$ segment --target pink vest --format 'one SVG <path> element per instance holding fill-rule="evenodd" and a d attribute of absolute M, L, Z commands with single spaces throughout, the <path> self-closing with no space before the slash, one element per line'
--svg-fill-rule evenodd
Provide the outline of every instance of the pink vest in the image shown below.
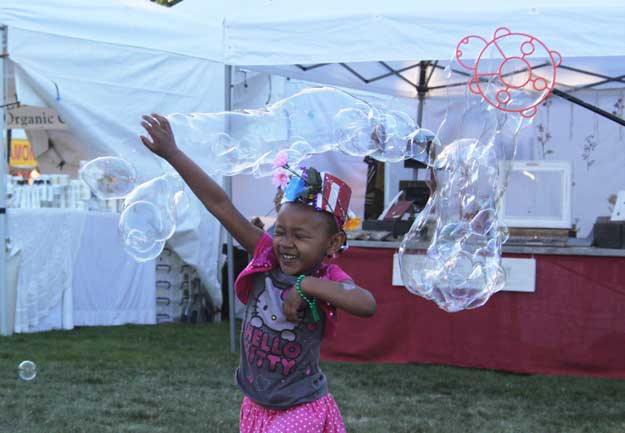
<path fill-rule="evenodd" d="M 279 265 L 272 248 L 272 238 L 266 233 L 264 233 L 256 246 L 252 259 L 245 269 L 240 273 L 235 282 L 235 291 L 237 296 L 242 303 L 247 304 L 252 287 L 253 275 L 259 273 L 268 271 Z M 334 264 L 323 264 L 314 274 L 315 277 L 334 281 L 341 281 L 352 280 L 350 276 L 343 271 L 340 267 Z M 318 305 L 322 308 L 325 313 L 325 328 L 324 335 L 334 335 L 335 330 L 336 312 L 336 308 L 329 303 L 320 301 Z"/>

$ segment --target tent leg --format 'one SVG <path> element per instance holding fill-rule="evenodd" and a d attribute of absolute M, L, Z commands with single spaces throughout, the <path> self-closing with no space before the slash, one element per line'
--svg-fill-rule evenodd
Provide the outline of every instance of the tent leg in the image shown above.
<path fill-rule="evenodd" d="M 234 270 L 233 243 L 232 235 L 228 231 L 227 238 L 227 272 L 228 280 L 229 302 L 229 315 L 230 351 L 236 354 L 236 329 L 235 331 L 236 319 L 235 315 Z M 231 111 L 232 107 L 231 98 L 231 91 L 232 69 L 231 65 L 225 65 L 225 111 Z M 224 181 L 224 184 L 227 195 L 232 199 L 232 176 L 227 176 Z M 223 125 L 228 134 L 230 131 L 230 124 Z"/>
<path fill-rule="evenodd" d="M 426 78 L 427 68 L 429 61 L 420 61 L 419 72 L 419 81 L 417 87 L 418 95 L 417 126 L 422 129 L 423 122 L 424 106 L 426 95 L 428 90 L 427 88 L 429 79 Z M 413 179 L 418 181 L 419 168 L 413 168 Z"/>
<path fill-rule="evenodd" d="M 425 98 L 428 90 L 428 79 L 426 78 L 427 68 L 429 61 L 420 61 L 419 65 L 419 81 L 417 86 L 418 98 L 417 126 L 421 128 L 423 119 L 424 105 Z"/>
<path fill-rule="evenodd" d="M 7 205 L 6 195 L 8 169 L 6 155 L 7 155 L 6 140 L 5 115 L 6 105 L 6 73 L 8 52 L 7 45 L 7 26 L 0 26 L 0 36 L 2 43 L 0 54 L 0 160 L 0 335 L 10 335 L 11 331 L 9 328 L 8 294 L 7 257 L 7 215 L 6 211 Z"/>

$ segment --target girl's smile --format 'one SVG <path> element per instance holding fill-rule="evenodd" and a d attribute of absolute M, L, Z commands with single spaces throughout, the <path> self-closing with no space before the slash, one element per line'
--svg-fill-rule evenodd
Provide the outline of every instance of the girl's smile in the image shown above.
<path fill-rule="evenodd" d="M 282 271 L 290 275 L 307 274 L 317 267 L 334 248 L 334 239 L 336 235 L 331 232 L 332 217 L 324 212 L 320 212 L 309 206 L 297 203 L 286 203 L 281 207 L 277 218 L 273 241 L 273 247 L 274 253 L 278 259 Z"/>
<path fill-rule="evenodd" d="M 299 259 L 298 255 L 282 253 L 278 255 L 278 256 L 281 269 L 287 273 L 286 269 L 296 267 Z"/>

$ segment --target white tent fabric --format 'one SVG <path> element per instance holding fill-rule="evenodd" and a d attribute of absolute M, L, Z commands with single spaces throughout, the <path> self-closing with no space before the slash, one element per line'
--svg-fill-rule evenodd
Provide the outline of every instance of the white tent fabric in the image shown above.
<path fill-rule="evenodd" d="M 347 66 L 368 81 L 360 80 L 342 64 L 326 64 L 319 66 L 303 66 L 305 70 L 297 65 L 257 66 L 242 66 L 243 69 L 276 74 L 293 78 L 360 90 L 408 98 L 416 98 L 418 94 L 415 84 L 419 81 L 420 70 L 418 61 L 384 61 L 385 66 L 378 62 L 363 62 L 349 63 Z M 625 72 L 625 56 L 612 56 L 610 57 L 564 57 L 564 67 L 558 69 L 557 82 L 560 89 L 566 91 L 572 88 L 596 83 L 602 79 L 594 74 L 612 77 L 622 76 Z M 438 87 L 454 83 L 464 83 L 468 78 L 457 73 L 452 74 L 452 79 L 447 78 L 447 73 L 444 69 L 450 61 L 439 61 L 428 82 L 429 87 L 437 90 L 428 91 L 428 97 L 464 95 L 466 87 L 462 85 L 444 89 Z M 609 82 L 596 86 L 597 89 L 605 90 L 623 87 L 625 82 Z M 550 67 L 533 70 L 534 75 L 548 77 L 551 71 Z M 400 76 L 390 73 L 386 66 L 400 72 Z M 430 63 L 426 69 L 426 77 L 429 77 L 432 67 Z M 532 62 L 534 66 L 543 62 L 540 58 Z M 456 46 L 450 46 L 449 50 L 450 56 Z M 577 71 L 588 71 L 589 74 Z"/>
<path fill-rule="evenodd" d="M 19 0 L 3 0 L 0 10 L 2 14 L 2 24 L 43 35 L 55 35 L 63 40 L 74 39 L 122 47 L 133 47 L 140 51 L 154 51 L 199 58 L 219 60 L 220 50 L 211 52 L 203 34 L 221 33 L 221 21 L 202 18 L 201 24 L 191 16 L 184 15 L 172 17 L 172 11 L 147 1 L 139 0 L 111 0 L 86 4 L 80 0 L 33 0 L 26 2 Z M 200 28 L 202 35 L 197 33 Z"/>
<path fill-rule="evenodd" d="M 224 63 L 239 65 L 282 65 L 320 63 L 356 62 L 383 60 L 448 59 L 459 40 L 470 33 L 489 37 L 497 27 L 504 26 L 513 30 L 539 35 L 560 51 L 564 57 L 625 56 L 625 30 L 622 25 L 625 20 L 625 7 L 621 0 L 544 0 L 538 3 L 506 2 L 487 0 L 468 2 L 461 0 L 449 0 L 438 2 L 407 2 L 403 0 L 372 1 L 352 0 L 320 0 L 313 2 L 297 2 L 286 0 L 267 0 L 251 2 L 247 0 L 212 1 L 198 0 L 185 0 L 174 8 L 185 14 L 215 21 L 218 16 L 223 20 L 223 31 L 221 35 L 209 32 L 213 52 L 222 46 Z"/>
<path fill-rule="evenodd" d="M 347 63 L 367 79 L 388 72 L 378 61 L 384 61 L 395 70 L 408 66 L 421 59 L 440 60 L 443 65 L 452 55 L 459 40 L 468 34 L 478 34 L 488 39 L 499 26 L 506 26 L 512 30 L 536 35 L 562 54 L 566 65 L 604 76 L 625 75 L 625 5 L 619 0 L 584 1 L 558 0 L 543 1 L 538 4 L 508 3 L 486 0 L 470 3 L 455 0 L 425 4 L 391 0 L 382 3 L 352 0 L 339 2 L 326 0 L 310 3 L 269 0 L 250 6 L 245 0 L 221 1 L 185 0 L 174 8 L 181 14 L 223 20 L 222 35 L 211 35 L 211 44 L 222 45 L 224 62 L 237 65 L 244 69 L 282 75 L 308 81 L 409 98 L 417 97 L 416 88 L 394 74 L 369 84 L 360 81 L 340 63 Z M 544 124 L 542 111 L 534 126 L 524 131 L 518 142 L 528 159 L 555 159 L 572 161 L 576 183 L 576 198 L 573 212 L 582 236 L 588 233 L 596 216 L 606 214 L 606 196 L 624 187 L 622 176 L 616 167 L 625 163 L 618 148 L 622 145 L 618 126 L 568 102 L 554 98 L 551 121 L 553 151 L 545 155 L 540 148 L 537 127 Z M 269 181 L 242 177 L 235 180 L 235 199 L 247 215 L 263 214 L 269 210 L 272 196 Z M 446 95 L 464 95 L 465 87 L 459 86 L 449 91 L 431 92 L 426 100 L 423 127 L 436 128 L 447 108 Z M 583 160 L 585 140 L 596 121 L 600 130 L 611 131 L 602 135 L 603 162 L 612 161 L 604 170 L 596 166 L 588 171 Z M 601 79 L 561 68 L 558 73 L 558 81 L 563 89 L 590 84 Z M 623 85 L 623 81 L 600 86 L 602 107 L 609 112 L 618 99 Z M 396 164 L 390 171 L 391 196 L 399 179 L 411 177 L 411 172 Z M 252 186 L 259 191 L 259 181 L 269 192 L 262 200 L 245 194 Z M 396 98 L 394 103 L 402 103 L 409 114 L 416 116 L 416 102 Z M 429 85 L 434 86 L 447 83 L 444 72 L 434 73 Z M 417 67 L 401 73 L 412 82 L 416 82 L 419 72 Z M 240 107 L 261 105 L 264 101 L 242 98 Z M 295 64 L 314 65 L 321 63 L 332 63 L 305 72 Z M 592 92 L 579 95 L 592 102 L 597 98 Z M 246 93 L 262 92 L 250 85 Z M 594 185 L 602 184 L 602 190 L 598 195 Z M 283 97 L 293 93 L 284 91 Z M 329 161 L 339 157 L 331 155 Z"/>
<path fill-rule="evenodd" d="M 580 237 L 588 235 L 596 218 L 610 214 L 608 197 L 625 188 L 625 154 L 622 150 L 625 139 L 625 128 L 560 98 L 554 97 L 547 106 L 542 107 L 532 125 L 522 130 L 517 139 L 518 153 L 517 158 L 522 160 L 569 161 L 572 166 L 572 216 Z M 266 75 L 258 75 L 235 87 L 233 102 L 239 107 L 254 108 L 267 102 L 289 96 L 314 83 L 272 77 L 271 83 Z M 350 207 L 362 218 L 363 212 L 366 170 L 361 158 L 350 157 L 338 152 L 331 152 L 313 157 L 306 162 L 318 168 L 331 170 L 351 185 L 354 192 Z M 233 181 L 235 205 L 247 216 L 261 216 L 271 212 L 274 189 L 269 178 L 257 179 L 251 176 L 236 176 Z M 459 124 L 465 102 L 460 98 L 433 97 L 426 100 L 422 127 L 436 129 L 447 114 L 450 124 Z M 378 95 L 359 91 L 351 92 L 357 96 L 373 103 L 416 116 L 418 104 L 416 99 Z M 590 91 L 580 92 L 578 96 L 611 112 L 619 100 L 625 101 L 625 88 L 618 90 Z M 393 197 L 398 191 L 399 181 L 413 178 L 413 169 L 404 168 L 403 163 L 389 164 L 389 197 Z M 332 112 L 332 100 L 324 107 L 313 107 L 301 106 L 300 110 L 314 110 Z M 593 149 L 589 143 L 598 143 Z M 518 196 L 520 203 L 525 199 Z M 541 144 L 549 133 L 549 138 Z"/>
<path fill-rule="evenodd" d="M 9 25 L 9 57 L 15 65 L 18 87 L 18 96 L 22 102 L 32 102 L 21 98 L 35 95 L 48 106 L 55 108 L 86 147 L 86 157 L 115 154 L 134 160 L 140 173 L 149 178 L 161 169 L 137 142 L 141 114 L 152 111 L 167 112 L 215 111 L 223 109 L 223 68 L 206 58 L 188 54 L 181 49 L 176 50 L 171 41 L 180 37 L 181 45 L 192 40 L 197 44 L 202 35 L 193 22 L 173 26 L 171 17 L 162 12 L 164 8 L 137 1 L 106 2 L 107 7 L 100 11 L 76 6 L 81 2 L 60 0 L 49 2 L 4 2 L 0 10 L 0 22 Z M 186 28 L 182 36 L 173 29 Z M 136 26 L 138 22 L 149 24 L 145 28 Z M 119 38 L 111 38 L 110 34 L 119 34 Z M 137 40 L 131 35 L 140 35 Z"/>
<path fill-rule="evenodd" d="M 0 4 L 0 24 L 8 25 L 8 53 L 15 70 L 18 97 L 21 103 L 53 107 L 63 117 L 75 140 L 55 140 L 55 147 L 62 156 L 89 159 L 99 156 L 121 156 L 133 162 L 142 181 L 162 173 L 161 163 L 143 147 L 137 136 L 141 132 L 140 121 L 141 114 L 224 110 L 224 66 L 211 60 L 220 56 L 205 43 L 206 33 L 221 31 L 209 21 L 198 22 L 192 17 L 173 15 L 171 10 L 142 0 L 114 0 L 87 4 L 78 0 L 3 0 Z M 217 286 L 217 273 L 219 230 L 216 220 L 203 211 L 201 220 L 195 217 L 182 222 L 179 232 L 170 241 L 170 245 L 190 264 L 197 268 L 206 286 L 213 289 L 211 295 L 218 306 L 221 302 L 221 291 Z M 70 161 L 69 168 L 77 169 L 78 161 Z M 77 156 L 76 142 L 81 145 Z"/>

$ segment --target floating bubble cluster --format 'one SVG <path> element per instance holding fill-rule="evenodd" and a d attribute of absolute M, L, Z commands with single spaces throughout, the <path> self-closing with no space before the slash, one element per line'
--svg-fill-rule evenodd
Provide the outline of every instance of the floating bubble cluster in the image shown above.
<path fill-rule="evenodd" d="M 135 188 L 125 197 L 123 210 L 119 222 L 119 230 L 126 250 L 137 262 L 144 262 L 158 257 L 164 247 L 166 240 L 172 236 L 176 227 L 177 213 L 186 209 L 176 209 L 177 204 L 179 208 L 189 207 L 188 202 L 184 194 L 184 186 L 180 177 L 174 174 L 167 174 L 155 178 L 141 184 Z"/>
<path fill-rule="evenodd" d="M 306 90 L 263 109 L 216 113 L 174 114 L 167 116 L 174 132 L 178 146 L 211 175 L 253 174 L 257 176 L 270 175 L 274 170 L 274 161 L 279 151 L 287 153 L 289 165 L 295 166 L 312 154 L 338 150 L 353 156 L 371 156 L 381 161 L 395 162 L 410 158 L 426 163 L 433 169 L 434 193 L 402 242 L 399 253 L 402 278 L 408 290 L 436 302 L 441 308 L 451 312 L 483 305 L 491 295 L 503 287 L 505 275 L 500 262 L 501 246 L 507 237 L 507 231 L 496 216 L 506 171 L 500 161 L 514 153 L 514 137 L 521 124 L 472 96 L 459 123 L 445 119 L 437 134 L 418 127 L 408 115 L 375 106 L 339 90 L 330 88 L 315 88 Z M 127 252 L 140 262 L 159 256 L 166 240 L 175 232 L 177 214 L 187 205 L 180 176 L 168 173 L 137 186 L 126 197 L 119 227 Z M 300 107 L 323 107 L 331 101 L 333 110 L 307 110 Z"/>
<path fill-rule="evenodd" d="M 418 128 L 410 117 L 401 112 L 382 109 L 334 88 L 313 88 L 279 101 L 267 108 L 216 113 L 176 114 L 167 116 L 175 135 L 178 146 L 190 154 L 211 175 L 253 174 L 257 176 L 269 176 L 275 169 L 273 162 L 278 152 L 285 151 L 290 165 L 295 166 L 311 155 L 337 149 L 354 156 L 370 155 L 380 160 L 394 162 L 409 158 L 426 162 L 430 145 L 435 136 L 431 131 Z M 135 187 L 136 178 L 133 166 L 121 158 L 105 157 L 92 160 L 82 168 L 81 175 L 97 196 L 104 198 L 125 198 L 124 207 L 119 224 L 119 230 L 127 252 L 140 263 L 159 256 L 166 240 L 175 232 L 177 215 L 185 212 L 189 205 L 179 176 L 170 174 L 155 178 Z M 333 104 L 333 111 L 303 111 L 300 106 L 317 107 L 329 103 Z"/>
<path fill-rule="evenodd" d="M 136 179 L 136 173 L 134 167 L 124 159 L 117 157 L 99 157 L 88 162 L 80 169 L 79 174 L 82 179 L 90 188 L 95 195 L 102 200 L 111 199 L 120 199 L 125 197 L 135 187 Z"/>
<path fill-rule="evenodd" d="M 30 381 L 36 378 L 37 372 L 37 367 L 35 363 L 31 361 L 26 360 L 21 362 L 18 366 L 18 375 L 20 379 L 26 381 Z"/>
<path fill-rule="evenodd" d="M 166 241 L 175 232 L 177 215 L 188 211 L 189 203 L 184 191 L 184 185 L 179 175 L 169 174 L 160 176 L 138 185 L 135 168 L 127 161 L 118 157 L 100 157 L 86 163 L 80 170 L 80 177 L 87 183 L 94 194 L 103 199 L 124 199 L 124 205 L 119 222 L 119 230 L 126 252 L 139 262 L 144 262 L 158 257 L 162 251 Z"/>

